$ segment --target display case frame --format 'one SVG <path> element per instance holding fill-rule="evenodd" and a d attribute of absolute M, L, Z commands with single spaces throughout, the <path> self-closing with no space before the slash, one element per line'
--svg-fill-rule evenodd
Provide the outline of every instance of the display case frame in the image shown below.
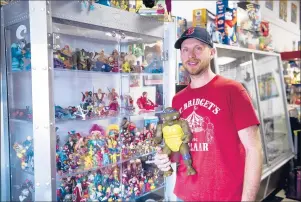
<path fill-rule="evenodd" d="M 127 34 L 133 34 L 160 38 L 163 41 L 162 60 L 164 68 L 162 75 L 164 82 L 163 86 L 165 94 L 163 100 L 164 106 L 171 105 L 173 84 L 169 79 L 170 71 L 168 67 L 170 61 L 167 60 L 168 55 L 172 55 L 171 50 L 166 39 L 169 30 L 164 28 L 163 22 L 159 22 L 154 18 L 142 16 L 122 10 L 97 4 L 95 10 L 87 13 L 83 12 L 78 12 L 79 1 L 15 1 L 1 8 L 1 21 L 1 33 L 9 26 L 28 21 L 30 29 L 31 55 L 31 72 L 32 104 L 32 119 L 34 146 L 34 200 L 39 201 L 57 201 L 57 191 L 56 148 L 56 128 L 55 113 L 53 109 L 55 105 L 53 88 L 54 84 L 54 73 L 53 50 L 59 47 L 58 38 L 53 29 L 53 19 L 57 22 L 75 22 L 81 27 L 95 29 L 98 27 L 103 27 L 109 30 L 118 30 L 119 36 L 127 36 Z M 1 77 L 1 97 L 3 101 L 1 104 L 1 164 L 6 166 L 1 167 L 1 184 L 4 183 L 9 186 L 1 186 L 1 200 L 6 201 L 10 201 L 13 188 L 10 182 L 11 171 L 10 168 L 11 153 L 9 135 L 9 106 L 6 105 L 8 100 L 7 71 L 7 66 L 6 61 L 9 55 L 2 50 L 9 51 L 8 47 L 4 47 L 5 43 L 1 43 Z M 1 34 L 1 40 L 5 41 L 5 35 Z"/>
<path fill-rule="evenodd" d="M 9 152 L 8 135 L 4 135 L 4 134 L 8 134 L 8 128 L 7 95 L 7 80 L 5 74 L 6 76 L 6 65 L 5 54 L 7 50 L 5 48 L 5 43 L 1 43 L 0 46 L 1 46 L 0 59 L 0 79 L 1 77 L 0 83 L 1 81 L 0 87 L 1 85 L 0 94 L 1 99 L 0 114 L 0 129 L 1 135 L 0 139 L 1 149 L 1 185 L 2 185 L 9 181 L 10 180 L 9 163 Z M 7 201 L 10 196 L 10 190 L 8 186 L 1 186 L 0 190 L 0 200 L 3 201 Z M 1 42 L 5 41 L 4 32 L 4 20 L 3 7 L 1 7 L 1 27 L 0 31 L 1 35 Z"/>
<path fill-rule="evenodd" d="M 260 125 L 260 130 L 264 156 L 266 160 L 266 162 L 263 167 L 263 170 L 261 180 L 262 181 L 260 189 L 258 196 L 258 199 L 261 200 L 268 196 L 276 187 L 275 183 L 278 183 L 280 168 L 288 162 L 295 156 L 290 124 L 286 101 L 285 87 L 284 84 L 282 68 L 281 55 L 276 53 L 243 48 L 239 47 L 223 45 L 224 44 L 214 44 L 217 53 L 214 58 L 215 62 L 215 72 L 218 74 L 223 75 L 221 72 L 221 68 L 219 64 L 219 60 L 222 52 L 224 51 L 233 52 L 237 51 L 238 53 L 247 54 L 251 56 L 251 74 L 254 74 L 252 79 L 255 85 L 253 87 L 255 90 L 255 97 L 256 103 L 258 110 L 258 117 L 260 122 L 264 124 L 264 118 L 263 109 L 260 105 L 260 93 L 258 84 L 259 68 L 264 68 L 257 65 L 255 55 L 261 55 L 267 57 L 271 56 L 275 58 L 278 68 L 277 73 L 280 73 L 276 79 L 280 82 L 280 93 L 281 101 L 283 108 L 283 112 L 284 123 L 283 123 L 286 127 L 285 133 L 286 133 L 287 142 L 282 144 L 289 144 L 285 146 L 289 147 L 287 151 L 272 161 L 269 160 L 269 153 L 267 148 L 268 142 L 263 124 Z"/>

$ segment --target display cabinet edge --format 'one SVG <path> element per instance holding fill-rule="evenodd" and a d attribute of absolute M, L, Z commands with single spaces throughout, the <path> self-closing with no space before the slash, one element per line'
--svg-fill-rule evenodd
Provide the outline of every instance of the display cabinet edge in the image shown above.
<path fill-rule="evenodd" d="M 81 6 L 79 1 L 51 1 L 51 13 L 52 17 L 73 22 L 77 25 L 76 23 L 84 23 L 88 25 L 104 27 L 122 31 L 127 32 L 145 35 L 154 37 L 163 38 L 164 36 L 164 23 L 159 21 L 152 17 L 142 16 L 135 13 L 126 11 L 119 9 L 98 4 L 94 4 L 95 8 L 94 10 L 89 11 L 88 8 L 84 10 L 81 10 Z"/>
<path fill-rule="evenodd" d="M 14 1 L 2 7 L 2 11 L 0 12 L 3 12 L 4 24 L 5 27 L 11 25 L 18 23 L 25 20 L 29 18 L 29 2 L 27 1 Z"/>
<path fill-rule="evenodd" d="M 265 55 L 278 56 L 280 56 L 280 54 L 273 52 L 262 51 L 253 49 L 244 48 L 236 46 L 232 46 L 223 44 L 214 43 L 214 47 L 217 48 L 232 50 L 234 50 L 239 51 L 252 53 Z"/>

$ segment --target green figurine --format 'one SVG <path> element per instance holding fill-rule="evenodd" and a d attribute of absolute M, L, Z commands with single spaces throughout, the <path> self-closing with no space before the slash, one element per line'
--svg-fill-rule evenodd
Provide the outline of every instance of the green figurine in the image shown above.
<path fill-rule="evenodd" d="M 187 121 L 179 119 L 181 114 L 175 109 L 168 107 L 164 111 L 160 116 L 163 123 L 158 125 L 156 131 L 154 142 L 157 145 L 161 144 L 164 138 L 165 145 L 163 149 L 162 153 L 169 155 L 173 152 L 180 152 L 187 168 L 187 175 L 195 175 L 196 173 L 195 169 L 192 166 L 192 160 L 189 152 L 189 148 L 188 143 L 192 140 L 192 135 Z M 173 171 L 171 167 L 169 171 L 164 172 L 164 176 L 168 177 L 168 176 L 172 175 Z"/>

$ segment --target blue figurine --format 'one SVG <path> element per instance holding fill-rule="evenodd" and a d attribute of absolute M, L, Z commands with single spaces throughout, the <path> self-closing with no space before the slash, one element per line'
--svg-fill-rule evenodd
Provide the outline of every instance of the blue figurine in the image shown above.
<path fill-rule="evenodd" d="M 109 65 L 103 62 L 97 61 L 95 64 L 94 68 L 92 69 L 93 71 L 104 72 L 110 72 L 112 71 L 112 67 Z"/>
<path fill-rule="evenodd" d="M 147 73 L 163 73 L 163 65 L 162 61 L 161 61 L 156 58 L 155 57 L 154 61 L 153 61 L 147 66 L 146 66 L 144 71 Z"/>
<path fill-rule="evenodd" d="M 103 166 L 110 164 L 110 161 L 109 154 L 105 152 L 103 154 Z"/>
<path fill-rule="evenodd" d="M 25 40 L 21 40 L 17 43 L 13 43 L 11 46 L 12 67 L 12 71 L 22 71 L 24 68 L 24 63 L 23 59 L 30 59 L 31 57 L 30 47 L 30 43 L 28 43 L 27 45 Z M 26 68 L 26 70 L 30 70 L 31 68 L 31 64 L 29 64 Z"/>
<path fill-rule="evenodd" d="M 92 11 L 96 8 L 95 7 L 93 3 L 93 0 L 81 0 L 81 11 L 85 11 L 83 10 L 88 9 L 88 11 Z"/>
<path fill-rule="evenodd" d="M 95 4 L 96 3 L 103 5 L 108 6 L 110 7 L 111 5 L 110 4 L 110 0 L 95 0 Z"/>
<path fill-rule="evenodd" d="M 21 45 L 22 47 L 22 42 L 18 43 L 13 43 L 11 46 L 12 65 L 12 71 L 19 71 L 23 70 L 24 65 L 23 56 L 23 51 Z M 25 44 L 24 45 L 25 47 Z"/>

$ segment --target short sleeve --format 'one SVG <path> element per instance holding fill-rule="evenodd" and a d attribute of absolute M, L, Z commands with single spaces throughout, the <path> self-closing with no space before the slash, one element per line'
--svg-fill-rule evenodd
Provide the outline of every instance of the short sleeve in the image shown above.
<path fill-rule="evenodd" d="M 173 97 L 172 100 L 172 106 L 170 107 L 175 108 L 175 97 Z"/>
<path fill-rule="evenodd" d="M 237 131 L 241 130 L 250 126 L 257 125 L 261 124 L 260 123 L 255 111 L 255 110 L 250 97 L 247 91 L 241 86 L 237 86 L 232 89 L 231 98 L 231 107 L 232 117 Z"/>

